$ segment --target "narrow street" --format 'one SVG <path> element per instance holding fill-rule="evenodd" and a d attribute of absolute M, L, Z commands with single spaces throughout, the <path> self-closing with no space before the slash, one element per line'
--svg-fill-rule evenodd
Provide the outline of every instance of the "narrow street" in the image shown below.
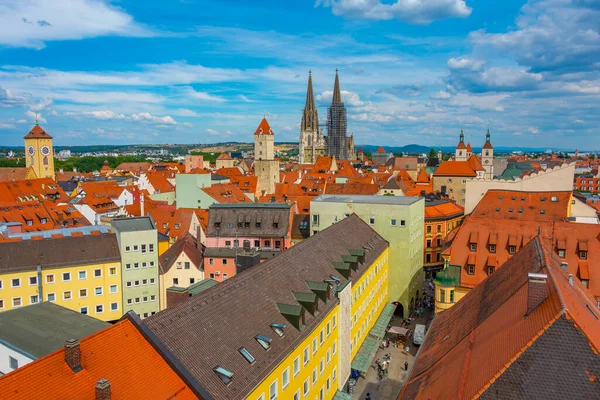
<path fill-rule="evenodd" d="M 389 353 L 391 358 L 388 375 L 386 378 L 380 380 L 374 362 L 367 372 L 365 378 L 359 378 L 356 384 L 355 393 L 352 398 L 358 400 L 363 400 L 367 398 L 367 393 L 369 393 L 372 400 L 396 400 L 404 382 L 413 365 L 419 346 L 413 345 L 412 340 L 408 340 L 409 351 L 407 354 L 403 349 L 394 347 L 390 337 L 390 346 L 384 349 L 380 346 L 375 356 L 374 360 L 383 360 L 385 355 Z M 411 322 L 408 328 L 412 332 L 417 324 L 423 324 L 428 328 L 434 317 L 434 311 L 425 309 L 424 314 Z M 396 318 L 390 322 L 392 326 L 402 326 L 402 319 Z M 433 291 L 428 288 L 425 292 L 428 295 L 433 295 Z M 404 362 L 408 362 L 408 371 L 405 371 Z"/>

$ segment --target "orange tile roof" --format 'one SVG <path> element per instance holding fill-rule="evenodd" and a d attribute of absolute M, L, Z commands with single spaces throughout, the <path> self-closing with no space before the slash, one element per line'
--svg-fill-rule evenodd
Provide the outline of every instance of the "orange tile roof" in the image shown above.
<path fill-rule="evenodd" d="M 106 379 L 110 382 L 111 398 L 116 399 L 198 399 L 194 393 L 128 319 L 124 319 L 109 327 L 80 340 L 81 362 L 83 369 L 75 374 L 66 362 L 63 348 L 22 367 L 0 378 L 0 392 L 3 398 L 14 400 L 45 399 L 49 400 L 76 399 L 95 399 L 95 385 L 98 380 Z"/>
<path fill-rule="evenodd" d="M 430 178 L 428 172 L 427 174 L 426 168 L 422 168 L 419 173 L 418 177 L 417 178 L 417 183 L 424 183 L 426 184 L 430 182 Z"/>
<path fill-rule="evenodd" d="M 353 183 L 370 184 L 374 184 L 375 182 L 372 176 L 364 176 L 362 177 L 352 177 L 348 178 L 347 183 Z"/>
<path fill-rule="evenodd" d="M 571 285 L 566 273 L 561 268 L 561 262 L 543 239 L 536 237 L 522 251 L 505 264 L 486 281 L 470 292 L 451 308 L 437 315 L 429 330 L 399 399 L 443 398 L 462 399 L 476 398 L 490 388 L 489 397 L 497 397 L 498 393 L 489 386 L 501 378 L 506 369 L 519 362 L 519 358 L 561 317 L 576 331 L 568 332 L 575 335 L 581 334 L 589 343 L 584 343 L 582 350 L 597 355 L 600 348 L 600 312 L 579 280 L 575 278 Z M 547 297 L 528 314 L 528 276 L 529 272 L 546 274 Z M 529 364 L 515 372 L 521 377 L 528 374 L 533 365 Z M 539 346 L 537 351 L 554 351 Z M 542 384 L 544 378 L 540 378 L 535 384 Z M 549 368 L 546 364 L 538 368 Z"/>
<path fill-rule="evenodd" d="M 5 168 L 0 168 L 0 182 L 3 182 L 23 180 L 27 179 L 28 175 L 35 177 L 35 173 L 31 167 L 26 167 L 16 168 L 9 167 Z"/>
<path fill-rule="evenodd" d="M 434 204 L 429 205 L 426 201 L 424 211 L 425 219 L 428 220 L 453 218 L 464 214 L 464 208 L 450 201 L 439 204 Z"/>
<path fill-rule="evenodd" d="M 222 153 L 215 159 L 218 160 L 232 160 L 232 157 L 227 153 Z"/>
<path fill-rule="evenodd" d="M 203 188 L 201 189 L 218 203 L 248 203 L 252 202 L 243 192 L 231 183 L 226 183 L 224 184 L 214 184 L 209 187 Z"/>
<path fill-rule="evenodd" d="M 484 145 L 483 144 L 483 149 L 493 149 L 493 147 L 491 143 L 492 142 L 486 141 Z"/>
<path fill-rule="evenodd" d="M 157 193 L 165 193 L 174 192 L 175 188 L 169 181 L 164 174 L 148 173 L 147 178 L 149 182 Z"/>
<path fill-rule="evenodd" d="M 116 167 L 115 170 L 120 171 L 124 171 L 133 172 L 137 173 L 146 172 L 152 168 L 152 163 L 148 162 L 123 162 Z"/>
<path fill-rule="evenodd" d="M 472 152 L 472 148 L 469 142 L 467 145 L 467 152 Z"/>
<path fill-rule="evenodd" d="M 477 217 L 497 219 L 510 219 L 540 221 L 565 221 L 569 216 L 569 209 L 571 201 L 572 192 L 527 192 L 503 190 L 489 190 L 480 201 L 471 214 L 473 217 Z"/>
<path fill-rule="evenodd" d="M 254 176 L 241 176 L 230 176 L 230 182 L 235 186 L 239 188 L 242 192 L 247 193 L 257 194 L 258 184 L 258 177 Z"/>
<path fill-rule="evenodd" d="M 331 169 L 333 163 L 333 159 L 331 157 L 325 156 L 319 156 L 316 160 L 314 165 L 313 170 L 320 173 L 325 172 L 329 172 Z"/>
<path fill-rule="evenodd" d="M 47 199 L 57 202 L 64 202 L 68 200 L 68 196 L 58 185 L 55 181 L 50 178 L 39 178 L 29 180 L 6 182 L 0 182 L 0 202 L 16 202 L 39 201 L 43 201 Z"/>
<path fill-rule="evenodd" d="M 52 139 L 52 137 L 48 134 L 37 124 L 31 129 L 31 131 L 23 138 L 26 139 L 37 138 Z"/>
<path fill-rule="evenodd" d="M 476 171 L 472 168 L 471 164 L 467 161 L 458 161 L 450 160 L 442 162 L 434 173 L 434 177 L 437 176 L 451 176 L 472 177 L 476 177 L 477 175 Z"/>
<path fill-rule="evenodd" d="M 269 135 L 274 135 L 274 133 L 271 129 L 270 125 L 266 119 L 266 117 L 264 117 L 254 133 L 256 135 L 262 135 L 260 134 Z"/>
<path fill-rule="evenodd" d="M 382 146 L 381 146 L 377 149 L 376 153 L 383 154 L 381 153 L 386 153 L 386 152 Z"/>
<path fill-rule="evenodd" d="M 327 183 L 325 187 L 324 194 L 334 194 L 357 195 L 374 195 L 378 193 L 379 189 L 379 185 L 375 184 L 351 183 Z"/>
<path fill-rule="evenodd" d="M 457 145 L 456 149 L 466 149 L 466 146 L 463 141 L 459 141 L 458 145 Z"/>
<path fill-rule="evenodd" d="M 217 175 L 229 177 L 238 176 L 242 176 L 244 173 L 242 169 L 238 167 L 228 167 L 226 168 L 221 168 L 215 171 L 216 176 Z"/>

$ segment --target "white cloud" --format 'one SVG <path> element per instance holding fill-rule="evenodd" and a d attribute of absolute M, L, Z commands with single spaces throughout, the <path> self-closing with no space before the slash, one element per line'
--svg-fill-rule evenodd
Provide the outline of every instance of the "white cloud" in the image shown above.
<path fill-rule="evenodd" d="M 221 97 L 207 93 L 208 92 L 201 92 L 197 91 L 190 87 L 184 87 L 183 90 L 186 96 L 190 97 L 192 99 L 206 101 L 218 102 L 219 103 L 225 102 L 225 99 Z"/>
<path fill-rule="evenodd" d="M 70 112 L 63 113 L 64 116 L 77 118 L 82 117 L 87 117 L 99 120 L 108 121 L 114 121 L 121 120 L 126 121 L 150 123 L 157 125 L 176 125 L 177 123 L 173 117 L 169 116 L 156 116 L 148 112 L 134 113 L 128 116 L 122 113 L 118 113 L 110 110 L 98 110 L 96 111 Z"/>
<path fill-rule="evenodd" d="M 43 48 L 46 41 L 61 40 L 76 40 L 110 35 L 143 37 L 155 35 L 152 31 L 135 22 L 132 17 L 123 10 L 100 0 L 81 0 L 59 1 L 35 0 L 8 0 L 0 3 L 0 44 L 9 46 L 22 47 Z"/>
<path fill-rule="evenodd" d="M 47 121 L 41 114 L 33 112 L 33 111 L 30 110 L 25 112 L 25 115 L 29 117 L 32 121 L 36 121 L 36 120 L 41 123 L 47 123 Z"/>
<path fill-rule="evenodd" d="M 384 3 L 380 0 L 317 0 L 315 6 L 331 7 L 334 15 L 357 19 L 384 20 L 396 19 L 413 24 L 428 24 L 434 21 L 439 20 L 456 17 L 461 18 L 466 18 L 471 14 L 472 9 L 466 5 L 465 0 L 397 0 L 392 3 L 388 2 Z"/>
<path fill-rule="evenodd" d="M 15 125 L 13 124 L 0 123 L 0 129 L 14 129 L 15 127 Z"/>
<path fill-rule="evenodd" d="M 192 110 L 188 109 L 178 109 L 174 111 L 171 113 L 178 116 L 189 117 L 196 117 L 200 115 L 196 112 Z"/>
<path fill-rule="evenodd" d="M 342 101 L 348 106 L 355 107 L 362 106 L 365 104 L 360 100 L 360 96 L 357 93 L 348 91 L 341 90 Z M 320 103 L 325 104 L 330 104 L 332 100 L 333 96 L 333 91 L 324 91 L 324 92 L 316 96 L 316 100 Z"/>
<path fill-rule="evenodd" d="M 536 127 L 528 127 L 528 131 L 533 134 L 535 135 L 539 134 L 540 130 Z"/>
<path fill-rule="evenodd" d="M 43 99 L 37 103 L 35 103 L 30 105 L 30 109 L 34 111 L 40 111 L 45 109 L 51 106 L 53 102 L 52 101 L 51 99 L 45 98 L 47 99 Z"/>
<path fill-rule="evenodd" d="M 82 112 L 83 115 L 92 117 L 96 119 L 105 120 L 119 120 L 126 119 L 125 115 L 123 114 L 116 113 L 112 111 L 106 110 L 102 110 L 98 111 Z"/>
<path fill-rule="evenodd" d="M 449 92 L 442 90 L 441 90 L 430 96 L 430 98 L 435 99 L 448 99 L 452 96 Z"/>
<path fill-rule="evenodd" d="M 241 93 L 238 97 L 241 101 L 249 103 L 251 103 L 255 102 L 255 100 L 251 100 L 246 96 L 242 94 Z"/>

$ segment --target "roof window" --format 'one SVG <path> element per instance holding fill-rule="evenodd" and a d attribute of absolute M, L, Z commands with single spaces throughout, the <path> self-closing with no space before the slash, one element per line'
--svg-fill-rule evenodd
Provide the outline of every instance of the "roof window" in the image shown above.
<path fill-rule="evenodd" d="M 546 201 L 546 197 L 541 197 L 540 200 L 541 201 L 543 202 Z"/>
<path fill-rule="evenodd" d="M 558 200 L 557 196 L 552 196 L 551 198 L 551 202 L 558 202 Z"/>
<path fill-rule="evenodd" d="M 255 338 L 258 342 L 265 350 L 269 350 L 272 340 L 272 339 L 267 337 L 263 335 L 259 335 L 255 336 Z"/>
<path fill-rule="evenodd" d="M 216 366 L 213 370 L 222 381 L 227 385 L 231 383 L 233 374 L 232 372 L 228 370 L 221 366 Z"/>
<path fill-rule="evenodd" d="M 284 334 L 284 329 L 286 326 L 285 324 L 273 323 L 270 326 L 279 337 L 283 337 L 285 333 Z"/>
<path fill-rule="evenodd" d="M 245 347 L 242 347 L 238 350 L 242 356 L 251 364 L 254 363 L 255 359 Z"/>
<path fill-rule="evenodd" d="M 499 196 L 499 200 L 503 200 L 503 196 Z"/>
<path fill-rule="evenodd" d="M 512 196 L 512 200 L 516 200 L 516 196 Z"/>
<path fill-rule="evenodd" d="M 540 209 L 540 214 L 545 214 L 546 213 L 544 209 Z"/>

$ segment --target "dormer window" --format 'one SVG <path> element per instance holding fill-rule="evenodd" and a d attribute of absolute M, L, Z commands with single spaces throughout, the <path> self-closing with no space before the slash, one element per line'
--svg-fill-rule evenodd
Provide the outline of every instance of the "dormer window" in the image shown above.
<path fill-rule="evenodd" d="M 233 374 L 232 372 L 220 366 L 216 366 L 213 370 L 222 381 L 224 383 L 227 385 L 231 383 Z"/>
<path fill-rule="evenodd" d="M 494 273 L 495 271 L 495 267 L 491 266 L 489 266 L 488 269 L 488 275 L 490 275 Z"/>
<path fill-rule="evenodd" d="M 509 246 L 509 253 L 511 254 L 515 254 L 516 252 L 516 246 Z"/>
<path fill-rule="evenodd" d="M 497 253 L 496 252 L 496 245 L 492 244 L 490 244 L 489 247 L 489 252 L 493 254 Z"/>
<path fill-rule="evenodd" d="M 284 329 L 286 326 L 287 325 L 283 324 L 274 323 L 270 325 L 271 327 L 274 331 L 279 337 L 283 337 L 285 335 L 284 330 Z"/>
<path fill-rule="evenodd" d="M 467 267 L 467 273 L 470 275 L 474 275 L 475 269 L 475 265 L 469 264 Z"/>
<path fill-rule="evenodd" d="M 180 224 L 175 224 L 174 227 L 176 229 L 180 229 Z"/>
<path fill-rule="evenodd" d="M 475 243 L 471 243 L 470 245 L 470 249 L 473 253 L 474 252 L 477 250 L 477 244 Z"/>
<path fill-rule="evenodd" d="M 558 251 L 558 255 L 560 258 L 564 258 L 565 256 L 565 250 L 563 249 L 559 249 Z"/>
<path fill-rule="evenodd" d="M 253 364 L 255 360 L 254 356 L 252 356 L 250 352 L 244 347 L 243 347 L 238 350 L 243 357 L 251 364 Z"/>
<path fill-rule="evenodd" d="M 583 260 L 586 260 L 587 258 L 587 251 L 580 251 L 579 254 L 579 258 Z"/>
<path fill-rule="evenodd" d="M 271 345 L 272 339 L 267 337 L 263 335 L 259 335 L 255 336 L 255 338 L 260 345 L 266 350 L 269 350 Z"/>

